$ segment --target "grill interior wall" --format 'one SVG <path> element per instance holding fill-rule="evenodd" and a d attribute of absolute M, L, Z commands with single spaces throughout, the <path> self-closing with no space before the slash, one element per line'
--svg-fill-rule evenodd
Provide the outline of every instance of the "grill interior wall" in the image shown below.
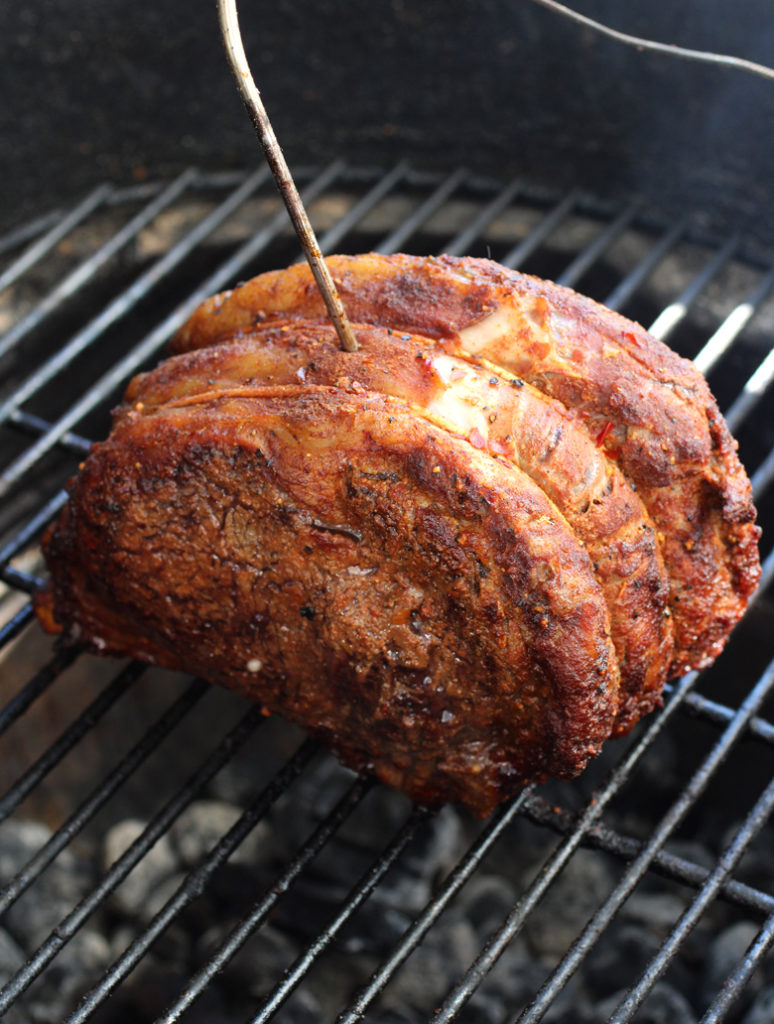
<path fill-rule="evenodd" d="M 504 1021 L 539 999 L 538 990 L 569 948 L 545 935 L 546 904 L 574 890 L 564 881 L 588 872 L 597 905 L 628 878 L 632 899 L 614 896 L 611 928 L 580 946 L 577 978 L 547 991 L 545 1006 L 585 992 L 610 938 L 657 896 L 666 909 L 660 938 L 665 951 L 681 908 L 690 911 L 734 830 L 761 795 L 761 833 L 746 838 L 743 866 L 698 916 L 698 935 L 749 925 L 760 935 L 760 963 L 770 940 L 774 879 L 760 867 L 773 836 L 765 821 L 772 768 L 770 595 L 774 402 L 770 385 L 773 272 L 745 255 L 744 239 L 706 237 L 696 222 L 662 223 L 650 210 L 612 207 L 581 194 L 552 195 L 517 182 L 499 183 L 455 173 L 421 176 L 402 164 L 385 174 L 336 165 L 300 173 L 316 229 L 327 252 L 375 249 L 482 254 L 567 283 L 656 329 L 677 350 L 702 364 L 723 410 L 730 414 L 756 493 L 764 534 L 765 577 L 760 597 L 712 670 L 674 683 L 665 709 L 615 744 L 575 783 L 530 791 L 483 827 L 454 811 L 414 815 L 404 798 L 380 789 L 346 795 L 353 778 L 322 753 L 311 759 L 298 731 L 273 720 L 264 722 L 239 699 L 158 671 L 139 672 L 83 655 L 63 667 L 30 617 L 28 596 L 42 571 L 37 541 L 61 500 L 60 489 L 83 456 L 88 440 L 102 436 L 129 375 L 156 362 L 194 297 L 296 259 L 296 246 L 264 173 L 202 177 L 192 172 L 168 186 L 102 190 L 80 221 L 56 238 L 0 295 L 0 431 L 5 491 L 0 513 L 1 736 L 4 829 L 30 819 L 44 824 L 67 849 L 38 877 L 34 867 L 22 903 L 36 898 L 69 855 L 94 876 L 69 898 L 95 902 L 85 925 L 16 938 L 36 966 L 9 979 L 5 997 L 16 1010 L 42 1020 L 58 961 L 61 937 L 91 929 L 111 938 L 57 1014 L 108 1014 L 107 994 L 136 1013 L 134 977 L 153 977 L 147 1020 L 178 1002 L 165 1020 L 219 998 L 236 1019 L 318 1011 L 333 1021 L 377 970 L 383 975 L 363 1003 L 409 1020 L 483 1014 Z M 126 923 L 111 896 L 96 898 L 106 834 L 126 819 L 153 820 L 167 800 L 181 811 L 191 774 L 206 771 L 199 794 L 248 809 L 247 825 L 266 811 L 248 855 L 215 868 L 223 851 L 170 873 L 168 921 Z M 191 942 L 190 921 L 218 947 L 253 905 L 256 921 L 270 913 L 269 934 L 286 934 L 288 965 L 299 955 L 297 970 L 247 988 L 236 1006 L 217 984 L 212 950 Z M 697 1014 L 735 988 L 708 990 L 692 939 L 675 944 L 666 978 Z M 477 943 L 466 963 L 464 941 L 448 955 L 451 973 L 419 998 L 409 984 L 411 964 L 433 963 L 432 951 L 455 927 Z M 148 744 L 156 720 L 178 698 L 189 710 L 119 787 L 112 773 L 133 744 Z M 6 253 L 0 283 L 12 277 L 18 260 L 58 225 L 55 219 Z M 223 769 L 207 753 L 228 730 L 242 728 L 245 745 L 223 754 Z M 503 882 L 487 915 L 468 894 L 494 877 Z M 765 965 L 743 989 L 738 1006 L 747 1007 L 774 975 Z M 364 802 L 334 835 L 337 799 Z M 297 852 L 317 826 L 324 829 L 319 857 Z M 0 906 L 11 902 L 16 862 L 1 881 Z M 625 866 L 653 838 L 660 843 L 636 870 Z M 184 969 L 169 967 L 175 942 L 186 943 Z M 286 871 L 300 876 L 280 899 L 276 879 Z M 681 799 L 671 829 L 659 834 L 659 825 Z M 74 827 L 69 816 L 86 801 L 88 815 Z M 468 961 L 483 956 L 480 988 Z M 383 840 L 387 824 L 398 836 L 390 853 Z M 74 1007 L 104 977 L 82 1013 Z M 639 980 L 633 968 L 620 997 Z M 272 782 L 290 757 L 288 775 Z M 89 704 L 107 704 L 98 717 Z M 412 943 L 428 933 L 413 957 Z"/>

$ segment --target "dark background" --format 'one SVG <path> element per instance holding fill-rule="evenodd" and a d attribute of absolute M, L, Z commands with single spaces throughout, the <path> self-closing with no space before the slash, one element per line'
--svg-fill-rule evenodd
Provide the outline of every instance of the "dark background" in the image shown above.
<path fill-rule="evenodd" d="M 419 168 L 447 169 L 461 164 L 501 179 L 518 174 L 550 187 L 577 184 L 604 198 L 642 195 L 669 212 L 703 208 L 718 227 L 751 227 L 765 242 L 774 242 L 774 83 L 733 70 L 697 65 L 620 46 L 525 0 L 295 0 L 240 0 L 240 15 L 251 65 L 291 165 L 318 164 L 340 155 L 356 162 L 389 165 L 407 156 Z M 254 165 L 258 150 L 222 54 L 214 0 L 39 0 L 0 6 L 0 229 L 79 196 L 101 180 L 126 181 L 169 176 L 189 163 L 211 170 Z M 774 22 L 768 0 L 676 0 L 672 3 L 572 0 L 574 7 L 624 30 L 692 47 L 714 49 L 774 65 Z"/>

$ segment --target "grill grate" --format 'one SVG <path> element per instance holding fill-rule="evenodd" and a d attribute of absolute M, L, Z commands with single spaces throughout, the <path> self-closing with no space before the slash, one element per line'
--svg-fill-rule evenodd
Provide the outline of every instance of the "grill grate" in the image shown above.
<path fill-rule="evenodd" d="M 248 885 L 245 900 L 211 953 L 187 960 L 187 976 L 134 1019 L 186 1020 L 246 942 L 277 915 L 295 890 L 364 813 L 370 839 L 358 839 L 348 886 L 333 875 L 328 887 L 338 895 L 325 921 L 298 928 L 305 939 L 269 988 L 240 1005 L 241 1019 L 292 1021 L 297 990 L 331 991 L 331 970 L 346 978 L 323 1009 L 330 1020 L 490 1020 L 534 1022 L 556 1009 L 635 892 L 680 894 L 680 907 L 650 958 L 621 983 L 606 1020 L 630 1021 L 677 960 L 689 965 L 691 933 L 717 914 L 754 923 L 758 934 L 696 1011 L 704 1021 L 722 1021 L 748 994 L 774 939 L 774 877 L 746 876 L 742 859 L 763 842 L 774 797 L 772 705 L 774 639 L 765 624 L 774 559 L 767 540 L 774 510 L 770 485 L 774 469 L 772 302 L 774 270 L 746 253 L 744 238 L 709 238 L 697 218 L 666 224 L 636 204 L 620 210 L 574 191 L 559 197 L 514 180 L 503 185 L 456 170 L 445 176 L 420 173 L 403 163 L 387 172 L 336 164 L 297 175 L 324 251 L 439 251 L 485 255 L 573 286 L 645 323 L 707 373 L 741 445 L 764 525 L 764 577 L 754 606 L 713 669 L 687 675 L 669 687 L 664 708 L 610 748 L 576 783 L 528 789 L 482 826 L 451 810 L 433 814 L 339 768 L 313 745 L 230 694 L 214 694 L 202 680 L 177 680 L 137 665 L 120 666 L 52 649 L 34 623 L 29 596 L 40 583 L 39 536 L 65 502 L 62 486 L 95 437 L 103 436 L 127 378 L 157 361 L 170 334 L 202 299 L 236 280 L 296 259 L 292 233 L 264 168 L 248 175 L 186 172 L 169 185 L 101 186 L 71 211 L 55 212 L 0 239 L 7 264 L 0 274 L 1 445 L 0 572 L 0 735 L 5 793 L 0 799 L 0 821 L 43 817 L 54 830 L 32 855 L 0 879 L 0 915 L 33 897 L 66 849 L 96 850 L 108 828 L 127 812 L 126 790 L 140 791 L 144 820 L 135 840 L 29 949 L 24 964 L 3 974 L 0 1012 L 20 1012 L 23 1020 L 48 1019 L 34 995 L 66 945 L 92 920 L 104 923 L 115 891 L 197 798 L 219 790 L 219 779 L 247 759 L 240 790 L 243 813 L 107 962 L 88 973 L 61 1013 L 69 1021 L 128 1019 L 109 1007 L 167 933 L 210 891 L 223 865 L 262 821 L 299 821 L 292 846 L 274 864 L 274 874 Z M 428 937 L 436 934 L 480 873 L 503 876 L 515 896 L 511 910 L 483 936 L 473 964 L 454 973 L 425 1007 L 396 1007 L 383 999 Z M 499 959 L 507 962 L 581 848 L 611 865 L 609 886 L 562 949 L 545 958 L 526 996 L 516 985 L 489 1004 L 481 1002 Z M 452 815 L 465 842 L 429 885 L 423 905 L 403 904 L 400 933 L 374 955 L 365 933 L 387 921 L 382 888 L 408 872 L 407 859 Z M 712 840 L 712 863 L 704 863 L 689 844 L 703 808 Z M 678 752 L 672 778 L 655 785 L 668 744 Z M 127 703 L 148 710 L 137 729 L 123 718 Z M 224 724 L 222 740 L 212 745 L 214 721 Z M 375 828 L 375 799 L 387 820 Z M 376 900 L 377 925 L 363 911 Z M 646 787 L 657 789 L 657 799 L 641 800 Z M 118 735 L 118 761 L 106 757 Z M 524 844 L 535 856 L 524 871 Z M 38 723 L 50 720 L 37 746 Z"/>

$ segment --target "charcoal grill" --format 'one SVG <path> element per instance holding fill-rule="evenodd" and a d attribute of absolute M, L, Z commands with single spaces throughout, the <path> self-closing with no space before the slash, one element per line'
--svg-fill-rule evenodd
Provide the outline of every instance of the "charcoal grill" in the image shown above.
<path fill-rule="evenodd" d="M 243 814 L 99 966 L 86 971 L 66 1010 L 66 1021 L 229 1019 L 204 1010 L 232 960 L 258 930 L 283 919 L 296 929 L 296 950 L 261 993 L 242 1003 L 233 1020 L 489 1021 L 592 1020 L 583 987 L 590 962 L 634 897 L 671 897 L 674 911 L 648 961 L 618 978 L 606 1017 L 623 1023 L 646 1011 L 664 973 L 679 967 L 697 1020 L 731 1020 L 757 989 L 774 936 L 774 875 L 746 868 L 772 848 L 767 819 L 774 804 L 774 637 L 771 622 L 774 443 L 774 268 L 740 236 L 713 236 L 699 216 L 666 222 L 644 205 L 615 206 L 578 190 L 558 194 L 519 180 L 501 182 L 466 172 L 423 173 L 404 163 L 388 169 L 338 163 L 295 171 L 324 252 L 397 251 L 479 255 L 568 284 L 641 322 L 702 368 L 726 413 L 753 481 L 763 532 L 764 578 L 756 600 L 714 668 L 673 681 L 663 708 L 615 744 L 575 783 L 529 788 L 482 825 L 451 809 L 435 814 L 346 771 L 299 733 L 201 681 L 52 648 L 35 622 L 30 599 L 43 574 L 39 536 L 65 502 L 62 486 L 94 439 L 106 435 L 110 413 L 130 375 L 157 362 L 171 333 L 202 298 L 239 280 L 298 259 L 294 238 L 266 170 L 204 174 L 190 169 L 171 182 L 97 188 L 71 209 L 56 209 L 0 238 L 3 390 L 0 394 L 2 469 L 0 521 L 0 649 L 3 822 L 37 817 L 51 827 L 50 837 L 11 876 L 0 879 L 2 915 L 46 885 L 47 872 L 70 850 L 95 851 L 114 822 L 133 813 L 146 823 L 131 846 L 109 865 L 15 970 L 4 970 L 0 1010 L 24 1019 L 70 941 L 88 924 L 108 921 L 112 895 L 193 800 L 219 790 L 224 773 L 235 776 Z M 143 966 L 180 922 L 204 905 L 236 850 L 263 820 L 291 823 L 292 842 L 272 864 L 274 872 L 241 875 L 239 906 L 212 950 L 187 957 L 173 989 L 143 984 Z M 466 888 L 482 875 L 503 878 L 515 898 L 481 935 L 477 955 L 416 1004 L 389 998 L 402 975 L 464 903 Z M 610 883 L 562 949 L 543 954 L 528 986 L 499 984 L 497 1001 L 486 1003 L 488 989 L 580 854 L 608 865 Z M 758 929 L 745 953 L 727 964 L 712 992 L 698 992 L 695 936 L 743 920 Z M 402 900 L 400 883 L 443 836 L 434 825 L 452 816 L 461 842 L 437 870 L 422 906 Z M 354 857 L 344 880 L 334 866 L 344 848 Z M 316 992 L 317 1011 L 304 1019 L 303 992 Z M 143 1010 L 124 998 L 141 979 Z M 556 1010 L 569 990 L 575 1009 Z M 695 853 L 698 832 L 710 857 Z"/>

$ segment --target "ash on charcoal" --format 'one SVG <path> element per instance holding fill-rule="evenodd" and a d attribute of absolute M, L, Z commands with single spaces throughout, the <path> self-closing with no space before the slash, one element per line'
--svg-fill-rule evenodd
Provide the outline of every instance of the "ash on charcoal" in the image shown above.
<path fill-rule="evenodd" d="M 352 846 L 334 837 L 316 859 L 312 868 L 296 881 L 277 910 L 278 919 L 291 931 L 310 937 L 318 933 L 338 913 L 351 890 L 373 861 L 374 854 Z M 431 895 L 431 880 L 404 869 L 402 863 L 386 874 L 369 901 L 377 907 L 391 907 L 403 914 L 414 915 L 425 906 Z"/>
<path fill-rule="evenodd" d="M 27 891 L 9 908 L 4 917 L 4 925 L 20 945 L 30 953 L 38 946 L 91 888 L 95 877 L 93 866 L 86 860 L 75 855 L 71 849 L 64 849 L 38 880 L 34 888 Z M 45 825 L 30 821 L 7 821 L 0 832 L 0 878 L 10 880 L 51 837 L 51 830 Z"/>
<path fill-rule="evenodd" d="M 447 874 L 457 862 L 463 851 L 465 839 L 460 815 L 451 807 L 445 807 L 425 824 L 409 846 L 397 869 L 389 871 L 375 892 L 375 901 L 413 915 L 422 910 L 430 899 L 436 883 Z M 376 836 L 384 832 L 375 831 Z"/>
<path fill-rule="evenodd" d="M 177 870 L 178 862 L 169 836 L 165 834 L 151 848 L 122 883 L 111 895 L 110 899 L 112 907 L 130 917 L 134 914 L 141 918 L 148 902 L 161 884 Z M 105 838 L 103 849 L 103 864 L 106 869 L 124 853 L 143 831 L 147 823 L 136 819 L 127 819 L 111 828 Z"/>
<path fill-rule="evenodd" d="M 583 972 L 584 979 L 595 998 L 607 997 L 619 988 L 622 983 L 634 983 L 642 973 L 661 945 L 660 941 L 642 928 L 634 925 L 615 922 L 588 954 Z M 681 992 L 691 991 L 693 980 L 689 971 L 678 959 L 671 963 L 664 976 L 665 981 Z"/>
<path fill-rule="evenodd" d="M 273 1020 L 278 1024 L 319 1024 L 322 1018 L 320 1005 L 314 995 L 302 989 L 295 992 L 288 1003 L 279 1012 Z"/>
<path fill-rule="evenodd" d="M 341 909 L 342 902 L 346 899 L 349 888 L 343 884 L 314 874 L 298 878 L 273 912 L 272 918 L 277 927 L 291 935 L 308 940 L 317 935 Z"/>
<path fill-rule="evenodd" d="M 534 876 L 539 867 L 556 843 L 556 835 L 535 825 L 523 818 L 518 817 L 510 823 L 500 839 L 486 856 L 486 866 L 491 874 L 519 883 Z"/>
<path fill-rule="evenodd" d="M 22 821 L 8 821 L 0 834 L 0 875 L 4 878 L 12 878 L 26 863 L 51 837 L 51 830 L 40 822 Z"/>
<path fill-rule="evenodd" d="M 729 975 L 743 958 L 759 931 L 759 926 L 749 921 L 741 921 L 725 929 L 711 942 L 706 958 L 701 983 L 700 997 L 706 1005 L 715 998 Z M 745 987 L 742 1003 L 746 1005 L 764 986 L 764 970 L 760 964 Z"/>
<path fill-rule="evenodd" d="M 267 995 L 280 981 L 286 968 L 293 962 L 299 951 L 297 946 L 283 933 L 271 925 L 266 925 L 251 936 L 224 968 L 220 975 L 220 985 L 227 991 L 237 992 L 257 998 Z M 201 963 L 219 947 L 228 929 L 217 928 L 204 935 L 196 954 L 196 962 Z"/>
<path fill-rule="evenodd" d="M 305 842 L 309 835 L 335 804 L 338 798 L 353 781 L 356 776 L 330 757 L 325 757 L 314 763 L 312 770 L 302 776 L 294 785 L 292 797 L 283 795 L 271 809 L 266 819 L 275 845 L 275 856 L 284 861 L 292 858 L 298 848 Z M 354 817 L 364 813 L 364 805 L 360 805 Z M 389 825 L 386 820 L 381 827 L 386 829 Z M 373 835 L 369 841 L 373 844 Z"/>
<path fill-rule="evenodd" d="M 34 1024 L 34 1022 L 30 1016 L 23 1010 L 17 1007 L 11 1006 L 3 1017 L 3 1024 Z"/>
<path fill-rule="evenodd" d="M 4 930 L 0 928 L 0 984 L 4 984 L 22 965 L 27 958 L 24 952 L 14 939 Z"/>
<path fill-rule="evenodd" d="M 371 790 L 355 812 L 342 826 L 340 834 L 347 842 L 367 850 L 374 850 L 402 826 L 411 810 L 411 805 L 407 798 L 384 787 L 376 787 Z"/>
<path fill-rule="evenodd" d="M 412 922 L 411 916 L 390 905 L 379 903 L 373 899 L 366 902 L 354 919 L 346 924 L 336 944 L 344 951 L 351 954 L 374 954 L 381 957 L 387 954 L 401 938 Z"/>
<path fill-rule="evenodd" d="M 380 903 L 388 905 L 412 914 L 417 913 L 423 909 L 431 898 L 432 887 L 430 877 L 398 869 L 389 871 L 380 885 L 376 898 Z"/>
<path fill-rule="evenodd" d="M 530 1004 L 546 977 L 547 968 L 522 951 L 515 953 L 513 942 L 471 999 L 469 1012 L 461 1018 L 464 1024 L 501 1024 Z M 577 976 L 572 976 L 542 1017 L 545 1024 L 557 1024 L 565 1021 L 569 1024 L 584 1024 L 586 1011 L 590 1009 Z"/>
<path fill-rule="evenodd" d="M 657 982 L 636 1015 L 636 1024 L 697 1024 L 698 1018 L 686 997 L 666 983 Z M 606 1024 L 622 1000 L 626 998 L 628 991 L 624 989 L 600 1003 L 596 1008 L 597 1014 L 595 1024 Z"/>
<path fill-rule="evenodd" d="M 461 817 L 452 807 L 446 806 L 424 825 L 408 848 L 402 862 L 403 868 L 423 877 L 428 877 L 432 880 L 441 875 L 445 875 L 458 861 L 464 850 L 465 840 Z"/>
<path fill-rule="evenodd" d="M 34 990 L 34 995 L 29 1004 L 28 1012 L 35 1024 L 61 1024 L 84 990 L 84 986 L 95 982 L 109 962 L 110 945 L 104 936 L 86 928 L 79 930 L 60 951 Z"/>
<path fill-rule="evenodd" d="M 447 921 L 442 929 L 431 930 L 422 943 L 407 960 L 386 990 L 381 1005 L 388 1010 L 408 1006 L 426 1012 L 431 1011 L 436 1001 L 444 995 L 453 981 L 464 973 L 479 951 L 479 944 L 473 929 L 465 920 L 459 919 Z"/>
<path fill-rule="evenodd" d="M 195 801 L 184 810 L 172 827 L 169 834 L 173 846 L 182 865 L 188 868 L 197 866 L 239 819 L 243 813 L 241 808 L 223 801 L 210 799 Z M 264 865 L 272 860 L 277 853 L 273 830 L 266 821 L 260 821 L 232 854 L 229 859 L 229 864 Z"/>
<path fill-rule="evenodd" d="M 539 956 L 554 958 L 561 957 L 590 918 L 613 888 L 615 878 L 605 859 L 592 851 L 578 850 L 558 877 L 537 909 L 529 918 L 526 925 L 526 933 L 533 951 Z"/>
<path fill-rule="evenodd" d="M 168 965 L 159 965 L 145 958 L 124 985 L 120 986 L 107 1002 L 102 1004 L 91 1019 L 91 1024 L 131 1024 L 154 1020 L 158 1015 L 160 1008 L 170 1004 L 189 980 L 186 967 L 175 968 Z M 238 1024 L 238 1018 L 228 1012 L 219 989 L 212 985 L 207 987 L 185 1015 L 186 1024 Z"/>
<path fill-rule="evenodd" d="M 685 909 L 685 901 L 672 893 L 662 892 L 642 892 L 638 891 L 632 894 L 623 906 L 621 912 L 621 919 L 641 926 L 657 940 L 662 941 L 666 938 Z"/>
<path fill-rule="evenodd" d="M 506 879 L 490 874 L 474 875 L 461 892 L 460 902 L 464 913 L 476 932 L 481 941 L 485 940 L 494 930 L 500 926 L 517 902 L 517 891 Z"/>
<path fill-rule="evenodd" d="M 376 1014 L 370 1018 L 373 1024 L 422 1024 L 423 1018 L 418 1012 L 405 1007 L 398 1009 L 392 1008 Z"/>
<path fill-rule="evenodd" d="M 741 1024 L 770 1024 L 774 1019 L 774 986 L 767 986 L 759 991 L 748 1011 L 742 1020 Z"/>
<path fill-rule="evenodd" d="M 734 871 L 734 877 L 754 887 L 768 890 L 772 884 L 772 850 L 774 850 L 774 826 L 766 825 L 757 835 L 754 842 L 748 847 Z M 733 839 L 738 825 L 728 829 L 721 842 L 721 848 L 726 848 Z"/>
<path fill-rule="evenodd" d="M 0 988 L 4 986 L 25 962 L 27 957 L 23 950 L 7 932 L 0 928 Z M 22 1009 L 12 1006 L 3 1018 L 3 1024 L 32 1024 L 30 1017 Z"/>
<path fill-rule="evenodd" d="M 164 878 L 149 892 L 146 901 L 135 912 L 139 920 L 143 924 L 149 923 L 163 908 L 185 881 L 188 873 L 178 872 Z"/>

